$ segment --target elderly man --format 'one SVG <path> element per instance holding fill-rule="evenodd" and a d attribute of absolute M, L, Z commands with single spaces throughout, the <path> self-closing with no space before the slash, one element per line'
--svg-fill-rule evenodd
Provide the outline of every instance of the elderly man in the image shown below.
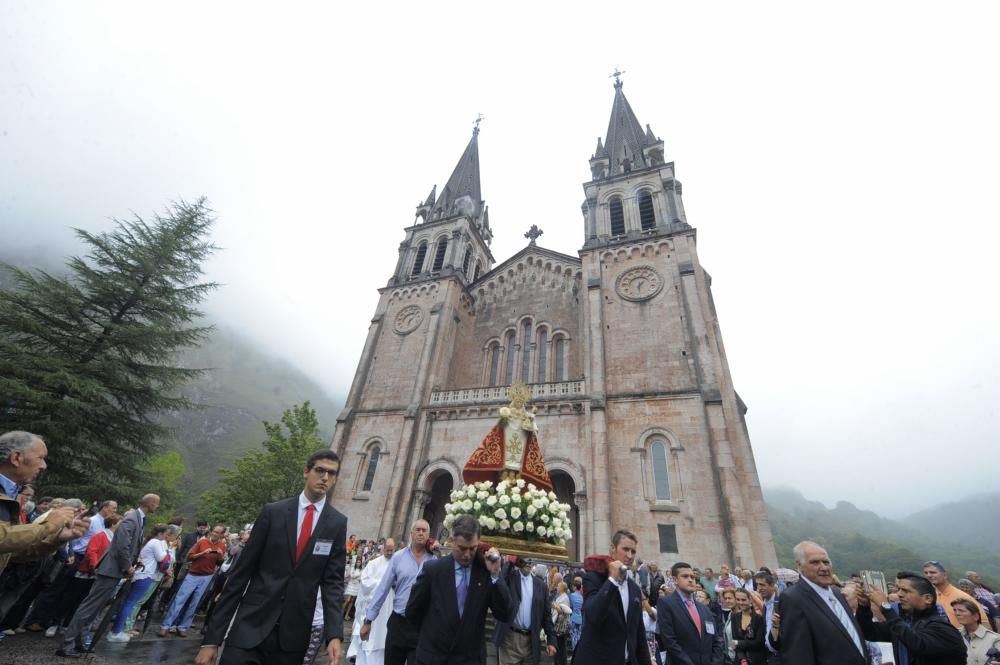
<path fill-rule="evenodd" d="M 36 435 L 21 431 L 12 431 L 0 435 L 0 574 L 12 556 L 23 560 L 42 559 L 54 552 L 63 543 L 83 535 L 89 527 L 91 521 L 79 511 L 71 507 L 56 509 L 32 524 L 21 524 L 21 505 L 17 500 L 21 486 L 32 481 L 46 468 L 47 447 L 43 440 Z"/>

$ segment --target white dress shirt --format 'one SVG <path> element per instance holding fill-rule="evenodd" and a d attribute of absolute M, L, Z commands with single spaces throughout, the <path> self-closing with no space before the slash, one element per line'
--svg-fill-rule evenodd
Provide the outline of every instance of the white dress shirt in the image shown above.
<path fill-rule="evenodd" d="M 630 598 L 627 578 L 621 581 L 613 577 L 609 576 L 609 580 L 617 587 L 620 595 L 627 632 L 627 621 L 629 602 Z M 629 662 L 628 645 L 626 638 L 625 657 L 625 662 Z"/>
<path fill-rule="evenodd" d="M 854 626 L 847 611 L 829 587 L 823 587 L 802 576 L 801 579 L 808 583 L 827 604 L 835 615 L 845 628 L 858 649 L 859 653 L 864 654 L 860 636 Z"/>

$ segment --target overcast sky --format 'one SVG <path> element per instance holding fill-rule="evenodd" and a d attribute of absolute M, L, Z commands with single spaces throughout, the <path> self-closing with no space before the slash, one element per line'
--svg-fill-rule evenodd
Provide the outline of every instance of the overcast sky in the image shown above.
<path fill-rule="evenodd" d="M 496 235 L 492 249 L 499 262 L 522 248 L 531 223 L 545 230 L 540 245 L 574 255 L 583 242 L 582 189 L 597 136 L 605 134 L 613 96 L 610 73 L 619 65 L 633 110 L 662 140 L 684 186 L 684 200 L 713 288 L 736 388 L 749 406 L 748 422 L 763 485 L 790 485 L 827 504 L 841 498 L 895 516 L 994 487 L 1000 455 L 997 246 L 1000 128 L 996 3 L 598 3 L 159 3 L 7 2 L 0 9 L 0 243 L 67 247 L 68 227 L 107 228 L 109 217 L 162 210 L 171 199 L 207 196 L 219 216 L 214 238 L 225 249 L 209 264 L 209 276 L 226 284 L 209 302 L 210 313 L 305 370 L 335 397 L 349 388 L 370 319 L 418 200 L 444 183 L 468 141 L 477 112 L 485 114 L 480 141 L 482 187 Z"/>

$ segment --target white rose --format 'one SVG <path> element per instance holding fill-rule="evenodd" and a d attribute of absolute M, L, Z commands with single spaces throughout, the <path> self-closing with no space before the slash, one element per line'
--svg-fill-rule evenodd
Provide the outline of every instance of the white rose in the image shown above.
<path fill-rule="evenodd" d="M 487 527 L 492 530 L 492 529 L 496 529 L 497 523 L 495 519 L 491 518 L 487 518 Z"/>
<path fill-rule="evenodd" d="M 504 519 L 508 516 L 506 512 L 502 507 L 494 512 L 494 516 L 498 519 Z"/>
<path fill-rule="evenodd" d="M 530 522 L 525 525 L 525 530 L 530 533 L 530 532 L 534 532 L 535 528 L 535 526 Z"/>
<path fill-rule="evenodd" d="M 486 500 L 486 505 L 491 507 L 497 504 L 497 497 L 490 495 Z"/>
<path fill-rule="evenodd" d="M 558 504 L 549 504 L 549 512 L 555 516 L 559 516 L 564 514 L 561 508 Z"/>
<path fill-rule="evenodd" d="M 529 505 L 526 509 L 526 513 L 528 517 L 532 517 L 536 514 L 537 510 L 534 506 L 535 505 Z"/>
<path fill-rule="evenodd" d="M 521 518 L 520 517 L 522 513 L 521 509 L 515 506 L 510 509 L 510 516 L 515 519 Z"/>
<path fill-rule="evenodd" d="M 447 515 L 444 520 L 443 523 L 445 527 L 450 529 L 454 521 L 455 517 L 454 515 Z"/>
<path fill-rule="evenodd" d="M 505 506 L 510 504 L 510 497 L 504 495 L 499 498 L 499 501 L 500 505 Z"/>
<path fill-rule="evenodd" d="M 563 546 L 565 546 L 567 540 L 559 538 L 561 539 L 557 539 L 557 544 Z"/>
<path fill-rule="evenodd" d="M 470 498 L 475 497 L 476 495 L 476 489 L 472 486 L 467 486 L 465 490 L 466 495 Z"/>
<path fill-rule="evenodd" d="M 505 492 L 508 487 L 508 482 L 506 479 L 498 482 L 496 486 L 497 492 L 500 493 Z"/>
<path fill-rule="evenodd" d="M 566 503 L 564 503 L 563 505 L 562 503 L 562 508 L 563 512 L 567 513 L 570 512 L 571 508 L 570 504 Z"/>
<path fill-rule="evenodd" d="M 473 509 L 477 511 L 479 511 L 481 507 L 481 503 L 479 501 L 475 501 L 473 504 Z"/>
<path fill-rule="evenodd" d="M 529 491 L 531 492 L 535 492 L 536 491 L 536 487 L 533 483 L 529 483 L 527 486 Z"/>
<path fill-rule="evenodd" d="M 565 529 L 564 532 L 564 538 L 567 539 L 571 539 L 573 538 L 573 534 L 571 530 L 569 529 Z"/>
<path fill-rule="evenodd" d="M 548 507 L 551 503 L 547 496 L 541 496 L 539 500 L 543 507 Z"/>
<path fill-rule="evenodd" d="M 518 480 L 517 478 L 516 484 L 518 488 L 524 488 L 526 484 L 524 480 L 519 478 Z"/>
<path fill-rule="evenodd" d="M 546 514 L 542 513 L 539 517 L 540 521 L 546 524 L 548 524 L 550 520 L 550 517 Z"/>
<path fill-rule="evenodd" d="M 544 537 L 546 534 L 546 530 L 544 526 L 539 526 L 536 530 L 536 534 L 540 537 Z"/>
<path fill-rule="evenodd" d="M 461 496 L 460 492 L 453 490 L 450 494 L 450 500 L 453 502 L 457 500 Z"/>
<path fill-rule="evenodd" d="M 518 521 L 513 524 L 513 531 L 519 533 L 523 531 L 524 529 L 524 525 L 522 522 Z"/>
<path fill-rule="evenodd" d="M 510 500 L 515 503 L 519 503 L 522 501 L 522 497 L 520 493 L 516 492 L 515 492 L 510 496 Z"/>
<path fill-rule="evenodd" d="M 505 519 L 503 519 L 498 522 L 499 527 L 503 530 L 507 530 L 510 528 L 510 524 L 509 520 Z"/>
<path fill-rule="evenodd" d="M 538 500 L 533 500 L 532 505 L 535 509 L 536 510 L 541 510 L 543 507 L 542 503 Z"/>
<path fill-rule="evenodd" d="M 553 518 L 551 521 L 551 526 L 554 528 L 558 528 L 562 526 L 562 521 L 558 518 Z"/>
<path fill-rule="evenodd" d="M 489 493 L 483 490 L 477 492 L 477 497 L 481 500 L 486 499 L 489 495 Z"/>
<path fill-rule="evenodd" d="M 500 417 L 505 418 L 509 418 L 511 415 L 511 409 L 508 407 L 502 407 L 499 409 L 499 413 Z"/>
<path fill-rule="evenodd" d="M 554 533 L 557 538 L 561 538 L 563 537 L 565 533 L 563 529 L 561 528 L 554 528 Z"/>
<path fill-rule="evenodd" d="M 465 499 L 462 504 L 462 506 L 463 510 L 468 511 L 472 510 L 473 504 L 471 500 L 469 499 Z"/>
<path fill-rule="evenodd" d="M 480 524 L 480 526 L 485 527 L 488 525 L 488 519 L 485 515 L 478 517 L 478 520 Z"/>

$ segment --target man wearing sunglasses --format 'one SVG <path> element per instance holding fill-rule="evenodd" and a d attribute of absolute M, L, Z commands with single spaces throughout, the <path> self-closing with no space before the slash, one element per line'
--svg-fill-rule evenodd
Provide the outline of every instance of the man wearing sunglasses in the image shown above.
<path fill-rule="evenodd" d="M 299 496 L 265 505 L 259 514 L 239 559 L 229 574 L 229 580 L 206 626 L 206 633 L 195 665 L 215 665 L 221 645 L 225 642 L 220 665 L 300 665 L 308 647 L 318 592 L 323 605 L 324 625 L 323 637 L 330 665 L 340 665 L 343 636 L 343 600 L 347 531 L 347 517 L 326 502 L 340 468 L 340 458 L 330 449 L 315 452 L 309 459 L 304 470 L 304 490 Z"/>

